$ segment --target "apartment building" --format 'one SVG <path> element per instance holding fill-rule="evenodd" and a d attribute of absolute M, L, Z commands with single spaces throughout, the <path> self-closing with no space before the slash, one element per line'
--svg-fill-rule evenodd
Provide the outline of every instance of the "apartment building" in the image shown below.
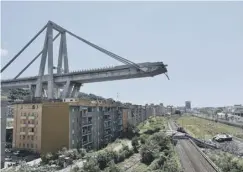
<path fill-rule="evenodd" d="M 82 147 L 86 149 L 99 149 L 122 135 L 123 126 L 122 115 L 122 107 L 113 101 L 99 101 L 81 100 L 76 101 L 69 102 L 69 109 L 70 125 L 69 123 L 70 129 L 70 133 L 69 148 L 77 148 Z"/>
<path fill-rule="evenodd" d="M 1 122 L 1 168 L 4 168 L 5 158 L 5 151 L 6 135 L 6 121 L 7 111 L 7 107 L 9 103 L 7 98 L 3 99 L 2 97 L 1 102 L 1 118 L 0 116 Z"/>
<path fill-rule="evenodd" d="M 148 118 L 148 115 L 147 115 L 145 106 L 138 105 L 134 105 L 128 104 L 130 105 L 125 105 L 123 108 L 123 131 L 126 132 L 129 126 L 130 125 L 135 126 L 137 125 Z"/>
<path fill-rule="evenodd" d="M 40 153 L 54 152 L 64 147 L 69 147 L 69 119 L 68 104 L 60 102 L 30 102 L 28 103 L 14 104 L 14 113 L 13 136 L 13 147 L 21 149 L 28 149 Z"/>

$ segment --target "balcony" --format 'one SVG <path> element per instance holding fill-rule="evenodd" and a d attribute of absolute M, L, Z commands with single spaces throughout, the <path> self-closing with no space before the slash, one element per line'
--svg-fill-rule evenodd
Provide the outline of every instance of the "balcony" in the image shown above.
<path fill-rule="evenodd" d="M 104 122 L 104 126 L 105 130 L 106 128 L 110 128 L 111 126 L 111 122 Z"/>
<path fill-rule="evenodd" d="M 36 126 L 33 124 L 28 124 L 28 127 L 34 128 Z"/>
<path fill-rule="evenodd" d="M 111 116 L 107 115 L 108 116 L 104 116 L 104 121 L 110 121 L 111 120 Z"/>
<path fill-rule="evenodd" d="M 25 135 L 27 133 L 23 132 L 20 132 L 20 135 Z"/>
<path fill-rule="evenodd" d="M 21 116 L 20 119 L 26 119 L 26 116 Z"/>
<path fill-rule="evenodd" d="M 28 119 L 35 119 L 35 117 L 33 116 L 28 116 Z"/>
<path fill-rule="evenodd" d="M 82 143 L 83 147 L 85 145 L 91 144 L 93 142 L 91 141 L 85 140 L 87 141 L 83 141 Z"/>
<path fill-rule="evenodd" d="M 20 124 L 20 127 L 26 127 L 28 125 L 26 124 Z"/>
<path fill-rule="evenodd" d="M 28 132 L 28 135 L 34 135 L 34 132 Z"/>
<path fill-rule="evenodd" d="M 86 130 L 82 132 L 82 136 L 83 135 L 91 134 L 92 131 L 90 130 Z"/>
<path fill-rule="evenodd" d="M 111 128 L 111 125 L 104 125 L 104 127 L 105 129 L 110 128 Z"/>

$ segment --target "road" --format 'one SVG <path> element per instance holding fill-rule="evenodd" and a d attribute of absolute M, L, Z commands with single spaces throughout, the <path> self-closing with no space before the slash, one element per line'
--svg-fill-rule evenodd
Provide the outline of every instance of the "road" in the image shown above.
<path fill-rule="evenodd" d="M 216 171 L 211 165 L 203 156 L 192 143 L 188 140 L 184 139 L 185 140 L 178 140 L 178 142 L 176 146 L 176 151 L 178 152 L 182 165 L 184 171 L 187 172 L 216 172 Z M 171 120 L 169 123 L 169 127 L 174 130 L 176 130 L 177 127 L 175 125 Z"/>

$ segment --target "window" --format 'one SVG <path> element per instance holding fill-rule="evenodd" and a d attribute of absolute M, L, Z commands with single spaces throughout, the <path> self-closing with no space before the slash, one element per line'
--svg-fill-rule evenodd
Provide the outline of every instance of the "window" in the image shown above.
<path fill-rule="evenodd" d="M 35 105 L 32 105 L 32 109 L 35 109 Z"/>
<path fill-rule="evenodd" d="M 29 144 L 27 144 L 27 148 L 29 148 Z"/>
<path fill-rule="evenodd" d="M 34 128 L 31 128 L 31 132 L 34 132 Z"/>
<path fill-rule="evenodd" d="M 19 143 L 19 147 L 21 147 L 21 143 Z"/>
<path fill-rule="evenodd" d="M 34 140 L 34 136 L 31 136 L 31 140 Z"/>
<path fill-rule="evenodd" d="M 72 144 L 74 144 L 74 140 L 72 140 Z"/>
<path fill-rule="evenodd" d="M 20 139 L 21 141 L 21 137 L 20 135 Z"/>
<path fill-rule="evenodd" d="M 33 148 L 33 144 L 31 144 L 31 148 Z"/>
<path fill-rule="evenodd" d="M 25 148 L 25 144 L 23 142 L 23 148 Z"/>
<path fill-rule="evenodd" d="M 92 112 L 92 108 L 90 107 L 88 107 L 88 112 Z"/>
<path fill-rule="evenodd" d="M 28 134 L 27 138 L 29 141 L 30 136 Z"/>
<path fill-rule="evenodd" d="M 23 141 L 25 139 L 25 135 L 23 135 Z"/>
<path fill-rule="evenodd" d="M 37 149 L 37 144 L 35 146 Z"/>

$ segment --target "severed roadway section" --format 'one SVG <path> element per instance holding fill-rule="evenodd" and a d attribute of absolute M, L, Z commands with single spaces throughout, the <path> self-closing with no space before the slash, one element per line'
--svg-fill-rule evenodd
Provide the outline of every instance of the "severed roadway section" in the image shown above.
<path fill-rule="evenodd" d="M 178 152 L 181 162 L 183 169 L 183 171 L 188 172 L 216 172 L 216 171 L 212 165 L 207 161 L 201 153 L 201 152 L 197 150 L 197 149 L 190 140 L 184 139 L 182 140 L 178 140 L 176 147 L 176 151 Z M 177 127 L 175 125 L 171 120 L 169 123 L 170 128 L 174 130 L 176 130 Z"/>

